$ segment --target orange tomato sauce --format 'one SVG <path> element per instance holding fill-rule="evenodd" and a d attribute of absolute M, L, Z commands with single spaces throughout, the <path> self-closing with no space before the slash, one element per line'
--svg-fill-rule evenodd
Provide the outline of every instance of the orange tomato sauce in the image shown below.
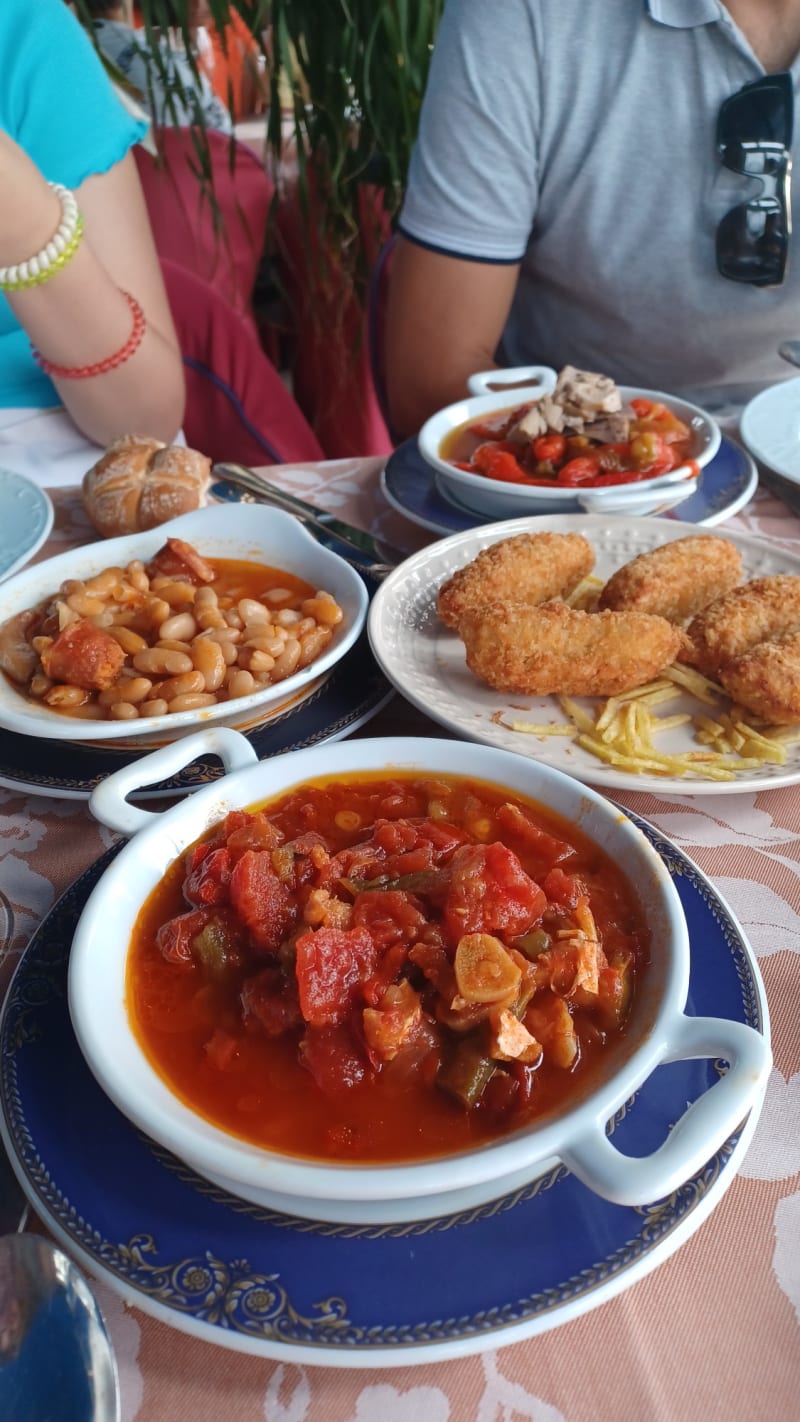
<path fill-rule="evenodd" d="M 689 461 L 694 441 L 689 427 L 664 405 L 644 399 L 635 399 L 627 440 L 608 444 L 586 435 L 556 434 L 552 432 L 531 439 L 507 438 L 513 427 L 536 402 L 501 408 L 479 418 L 468 420 L 446 435 L 439 448 L 439 457 L 461 469 L 501 482 L 544 487 L 600 487 L 649 479 Z"/>
<path fill-rule="evenodd" d="M 179 1099 L 222 1130 L 268 1148 L 310 1159 L 387 1163 L 444 1156 L 489 1141 L 558 1109 L 590 1089 L 607 1053 L 623 1043 L 630 1002 L 648 958 L 649 931 L 635 892 L 615 863 L 572 824 L 509 790 L 460 777 L 364 773 L 310 783 L 247 813 L 239 812 L 205 838 L 213 848 L 193 849 L 174 862 L 141 908 L 132 936 L 127 966 L 126 999 L 131 1027 L 149 1061 Z M 593 916 L 603 947 L 609 997 L 602 1009 L 563 997 L 579 1046 L 569 1069 L 545 1059 L 533 1065 L 497 1063 L 474 1110 L 442 1088 L 439 1074 L 468 1041 L 482 1042 L 487 1021 L 471 1023 L 469 1010 L 456 1031 L 436 1017 L 447 1016 L 453 987 L 440 994 L 407 954 L 424 933 L 420 919 L 433 923 L 427 936 L 453 958 L 453 923 L 483 914 L 501 940 L 519 944 L 528 906 L 548 905 L 533 927 L 550 940 L 553 955 L 579 889 Z M 194 864 L 194 905 L 204 868 L 244 837 L 263 847 L 275 831 L 283 842 L 276 852 L 261 847 L 241 854 L 225 892 L 253 884 L 258 855 L 267 854 L 306 881 L 290 890 L 298 905 L 308 904 L 316 872 L 344 902 L 362 898 L 358 933 L 380 933 L 384 949 L 350 994 L 343 1021 L 327 1027 L 296 1020 L 280 1035 L 267 1035 L 259 1023 L 243 1020 L 241 991 L 248 977 L 299 973 L 326 927 L 310 928 L 301 920 L 275 934 L 276 951 L 241 952 L 241 962 L 208 968 L 194 958 L 180 925 L 199 911 L 183 896 L 188 866 Z M 364 1004 L 381 1002 L 380 973 L 422 1002 L 422 1023 L 415 1038 L 391 1059 L 375 1062 L 365 1044 Z M 330 985 L 306 977 L 299 996 L 314 1012 L 331 1011 Z M 333 859 L 312 873 L 299 851 L 284 846 L 307 846 L 308 836 L 317 836 Z M 376 865 L 412 889 L 370 891 Z M 184 962 L 166 961 L 164 945 L 187 951 Z M 530 999 L 539 1004 L 556 1000 L 549 986 Z M 474 865 L 487 884 L 475 897 Z M 413 870 L 425 855 L 434 860 L 431 869 Z M 543 958 L 533 958 L 530 973 L 542 971 Z M 499 870 L 488 867 L 492 855 L 502 860 Z M 390 849 L 401 838 L 406 848 Z"/>

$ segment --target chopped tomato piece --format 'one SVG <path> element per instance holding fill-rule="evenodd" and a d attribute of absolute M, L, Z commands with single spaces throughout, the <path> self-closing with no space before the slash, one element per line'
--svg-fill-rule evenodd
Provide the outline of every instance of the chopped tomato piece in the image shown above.
<path fill-rule="evenodd" d="M 242 827 L 247 825 L 253 817 L 248 812 L 240 810 L 231 810 L 227 814 L 210 842 L 217 842 L 224 843 L 229 842 L 231 836 Z"/>
<path fill-rule="evenodd" d="M 643 397 L 636 397 L 630 400 L 631 407 L 638 418 L 643 418 L 649 415 L 653 409 L 653 402 Z"/>
<path fill-rule="evenodd" d="M 225 903 L 228 898 L 228 886 L 231 872 L 230 855 L 227 848 L 219 847 L 214 849 L 202 844 L 196 847 L 191 866 L 184 880 L 183 889 L 184 896 L 188 902 L 197 906 Z"/>
<path fill-rule="evenodd" d="M 516 835 L 527 848 L 532 848 L 542 860 L 544 868 L 574 855 L 575 851 L 568 843 L 555 837 L 537 825 L 523 813 L 519 807 L 510 802 L 506 802 L 499 807 L 496 813 L 496 819 L 501 828 Z"/>
<path fill-rule="evenodd" d="M 227 847 L 234 858 L 248 849 L 275 849 L 281 842 L 282 836 L 277 828 L 264 813 L 246 814 L 243 822 L 232 827 L 226 834 Z M 231 820 L 236 812 L 231 812 L 225 821 Z"/>
<path fill-rule="evenodd" d="M 273 869 L 270 850 L 246 850 L 232 870 L 229 884 L 230 902 L 247 929 L 254 947 L 269 952 L 275 952 L 294 923 L 297 912 L 292 893 L 278 878 Z"/>
<path fill-rule="evenodd" d="M 345 1025 L 321 1026 L 309 1026 L 306 1030 L 300 1048 L 300 1061 L 310 1072 L 319 1087 L 328 1095 L 339 1096 L 361 1083 L 367 1075 L 368 1064 L 351 1031 Z"/>
<path fill-rule="evenodd" d="M 385 949 L 398 942 L 413 943 L 419 938 L 427 923 L 427 918 L 420 901 L 406 891 L 388 890 L 365 890 L 357 895 L 353 908 L 353 926 L 366 928 L 378 949 Z"/>
<path fill-rule="evenodd" d="M 488 845 L 465 845 L 456 850 L 450 865 L 451 880 L 444 906 L 444 925 L 453 949 L 465 934 L 481 932 L 504 932 L 511 936 L 523 933 L 539 919 L 546 906 L 546 896 L 537 883 L 525 872 L 516 854 L 499 841 Z"/>
<path fill-rule="evenodd" d="M 246 979 L 241 988 L 241 1002 L 246 1025 L 251 1027 L 257 1024 L 269 1037 L 276 1037 L 299 1025 L 302 1020 L 296 983 L 289 978 L 278 968 L 268 967 Z"/>
<path fill-rule="evenodd" d="M 586 897 L 586 888 L 581 879 L 576 875 L 566 873 L 560 866 L 555 865 L 548 873 L 541 884 L 548 900 L 571 909 L 575 909 L 580 899 Z"/>
<path fill-rule="evenodd" d="M 359 988 L 374 972 L 378 956 L 378 950 L 367 930 L 361 927 L 345 930 L 323 927 L 300 935 L 296 943 L 296 971 L 301 1011 L 306 1023 L 319 1027 L 341 1023 L 351 1009 Z"/>

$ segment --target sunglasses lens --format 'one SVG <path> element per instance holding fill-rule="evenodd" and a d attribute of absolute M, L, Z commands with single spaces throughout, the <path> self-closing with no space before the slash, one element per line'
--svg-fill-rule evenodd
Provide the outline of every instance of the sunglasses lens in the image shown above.
<path fill-rule="evenodd" d="M 793 124 L 793 91 L 791 77 L 786 73 L 755 81 L 727 99 L 721 107 L 717 130 L 717 145 L 726 166 L 743 173 L 752 171 L 747 164 L 749 156 L 761 145 L 765 145 L 768 153 L 772 147 L 776 153 L 791 147 Z"/>
<path fill-rule="evenodd" d="M 761 194 L 736 206 L 722 218 L 716 231 L 716 266 L 723 277 L 757 286 L 777 286 L 785 279 L 790 229 L 789 200 L 794 104 L 794 87 L 791 75 L 785 72 L 757 79 L 728 98 L 721 106 L 717 126 L 717 147 L 723 164 L 730 170 L 747 177 L 761 179 Z"/>
<path fill-rule="evenodd" d="M 716 247 L 717 266 L 721 275 L 733 280 L 759 286 L 779 285 L 784 278 L 788 244 L 788 235 L 783 212 L 779 204 L 765 208 L 755 203 L 741 205 L 728 212 L 717 228 Z"/>

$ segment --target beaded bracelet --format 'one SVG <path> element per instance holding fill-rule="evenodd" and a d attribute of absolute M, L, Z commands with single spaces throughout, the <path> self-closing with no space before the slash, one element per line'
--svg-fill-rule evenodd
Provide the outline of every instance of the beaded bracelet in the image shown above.
<path fill-rule="evenodd" d="M 83 236 L 84 224 L 75 197 L 69 189 L 58 183 L 48 183 L 60 200 L 62 210 L 60 223 L 52 238 L 45 245 L 39 253 L 23 262 L 0 268 L 0 290 L 12 292 L 31 288 L 48 280 L 66 265 L 77 251 Z"/>
<path fill-rule="evenodd" d="M 133 325 L 131 333 L 126 342 L 118 351 L 102 360 L 91 365 L 71 367 L 58 365 L 46 359 L 36 348 L 32 348 L 33 358 L 44 373 L 51 377 L 63 379 L 83 379 L 95 377 L 111 371 L 125 362 L 135 353 L 142 341 L 146 330 L 146 319 L 140 304 L 129 292 L 121 291 L 133 314 Z"/>

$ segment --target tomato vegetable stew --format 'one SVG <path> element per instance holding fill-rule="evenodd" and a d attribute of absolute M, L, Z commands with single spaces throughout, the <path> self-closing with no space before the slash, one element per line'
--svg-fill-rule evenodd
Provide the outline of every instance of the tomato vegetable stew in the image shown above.
<path fill-rule="evenodd" d="M 572 432 L 568 426 L 557 432 L 548 428 L 542 433 L 529 434 L 526 429 L 528 418 L 542 402 L 533 401 L 475 420 L 469 420 L 447 435 L 440 448 L 440 457 L 456 467 L 500 482 L 547 487 L 601 487 L 651 479 L 689 462 L 687 474 L 697 472 L 690 460 L 693 443 L 691 429 L 662 403 L 638 398 L 631 400 L 631 417 L 611 428 L 608 421 L 593 422 L 606 438 L 598 438 L 592 431 L 592 421 L 583 425 L 582 433 Z"/>
<path fill-rule="evenodd" d="M 424 777 L 418 773 L 354 774 L 345 782 L 316 780 L 250 812 L 235 810 L 175 862 L 145 903 L 135 926 L 127 966 L 127 1005 L 134 1033 L 153 1066 L 183 1101 L 214 1124 L 249 1141 L 303 1158 L 369 1163 L 411 1161 L 453 1153 L 515 1130 L 589 1089 L 606 1053 L 623 1038 L 633 995 L 648 955 L 648 932 L 642 909 L 621 870 L 587 838 L 543 807 L 496 786 L 455 776 Z"/>

